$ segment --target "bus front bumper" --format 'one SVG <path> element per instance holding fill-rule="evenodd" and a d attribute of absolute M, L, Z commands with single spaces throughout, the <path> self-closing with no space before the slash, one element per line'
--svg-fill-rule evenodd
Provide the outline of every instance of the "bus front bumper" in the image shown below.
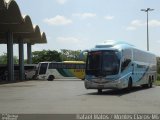
<path fill-rule="evenodd" d="M 89 80 L 85 80 L 85 84 L 84 82 L 85 86 L 85 88 L 88 89 L 122 89 L 127 87 L 129 85 L 125 82 L 127 81 L 123 81 L 117 80 L 105 83 L 97 83 Z"/>

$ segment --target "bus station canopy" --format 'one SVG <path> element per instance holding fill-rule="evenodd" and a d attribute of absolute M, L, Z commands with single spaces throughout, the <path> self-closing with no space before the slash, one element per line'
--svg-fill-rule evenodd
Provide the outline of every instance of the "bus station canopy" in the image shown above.
<path fill-rule="evenodd" d="M 6 39 L 6 33 L 8 32 L 12 32 L 13 34 L 13 43 L 18 43 L 19 40 L 23 40 L 23 43 L 28 43 L 32 44 L 41 43 L 47 43 L 47 41 L 46 36 L 44 32 L 41 33 L 38 25 L 33 26 L 31 19 L 28 15 L 22 16 L 21 12 L 18 5 L 17 5 L 16 1 L 12 0 L 11 0 L 8 2 L 7 2 L 4 0 L 0 0 L 0 44 L 5 44 L 7 42 Z"/>
<path fill-rule="evenodd" d="M 28 15 L 22 16 L 21 12 L 17 3 L 13 0 L 0 0 L 0 44 L 7 44 L 7 68 L 8 72 L 7 79 L 10 81 L 14 81 L 14 70 L 13 51 L 13 44 L 19 44 L 19 80 L 23 80 L 24 78 L 24 46 L 23 46 L 26 42 L 27 44 L 27 50 L 28 64 L 31 64 L 32 62 L 32 58 L 31 45 L 33 45 L 39 43 L 47 43 L 47 41 L 46 36 L 44 32 L 41 33 L 38 25 L 33 26 L 31 19 Z"/>

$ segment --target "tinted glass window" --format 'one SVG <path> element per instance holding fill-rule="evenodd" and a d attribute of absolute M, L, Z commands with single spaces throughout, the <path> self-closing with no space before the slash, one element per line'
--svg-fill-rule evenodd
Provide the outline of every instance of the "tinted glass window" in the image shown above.
<path fill-rule="evenodd" d="M 156 64 L 155 63 L 156 60 L 154 59 L 157 58 L 153 55 L 149 53 L 145 52 L 135 49 L 134 48 L 133 55 L 133 59 L 136 61 L 144 62 Z"/>
<path fill-rule="evenodd" d="M 131 61 L 132 57 L 132 51 L 129 49 L 127 49 L 123 51 L 122 54 L 123 54 L 122 57 L 123 55 L 123 60 L 121 66 L 121 71 L 122 71 L 128 66 Z"/>
<path fill-rule="evenodd" d="M 88 61 L 87 65 L 88 65 L 87 69 L 90 70 L 96 70 L 101 69 L 101 60 L 102 52 L 90 52 L 88 55 Z"/>
<path fill-rule="evenodd" d="M 113 75 L 118 73 L 119 69 L 119 60 L 117 56 L 116 56 L 114 52 L 104 52 L 103 55 L 103 63 L 102 67 L 103 73 L 108 74 L 113 74 Z"/>
<path fill-rule="evenodd" d="M 50 63 L 49 65 L 49 69 L 85 69 L 85 63 Z"/>
<path fill-rule="evenodd" d="M 47 70 L 48 63 L 41 63 L 40 70 L 39 69 L 39 74 L 46 74 L 46 70 Z"/>
<path fill-rule="evenodd" d="M 117 51 L 113 51 L 109 50 L 111 51 L 95 51 L 88 53 L 87 62 L 86 74 L 89 75 L 101 76 L 112 75 L 118 74 L 119 70 L 119 65 L 120 61 L 119 59 L 119 55 Z"/>

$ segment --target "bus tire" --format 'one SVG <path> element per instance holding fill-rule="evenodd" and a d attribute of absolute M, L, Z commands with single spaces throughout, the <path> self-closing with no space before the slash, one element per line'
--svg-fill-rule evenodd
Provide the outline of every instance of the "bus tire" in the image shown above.
<path fill-rule="evenodd" d="M 149 79 L 148 84 L 148 88 L 152 88 L 153 86 L 152 81 L 153 80 Z"/>
<path fill-rule="evenodd" d="M 128 83 L 128 85 L 127 90 L 131 90 L 133 86 L 132 85 L 132 78 L 130 76 Z"/>
<path fill-rule="evenodd" d="M 51 75 L 48 77 L 48 81 L 52 81 L 56 78 L 52 75 Z"/>
<path fill-rule="evenodd" d="M 98 94 L 101 94 L 102 93 L 102 89 L 98 89 Z"/>
<path fill-rule="evenodd" d="M 144 88 L 152 88 L 153 79 L 152 81 L 151 76 L 149 76 L 148 83 L 146 84 L 140 85 Z"/>

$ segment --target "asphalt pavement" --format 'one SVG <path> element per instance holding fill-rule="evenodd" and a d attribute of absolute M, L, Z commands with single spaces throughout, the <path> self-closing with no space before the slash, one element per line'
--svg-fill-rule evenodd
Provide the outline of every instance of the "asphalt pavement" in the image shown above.
<path fill-rule="evenodd" d="M 104 90 L 102 94 L 98 94 L 96 90 L 89 90 L 85 89 L 83 81 L 76 79 L 61 79 L 53 81 L 35 80 L 22 82 L 9 84 L 4 84 L 0 85 L 0 113 L 31 114 L 68 114 L 91 113 L 103 113 L 107 114 L 112 113 L 140 113 L 160 113 L 160 87 L 156 86 L 150 89 L 146 89 L 139 87 L 134 88 L 129 92 L 125 90 Z"/>

